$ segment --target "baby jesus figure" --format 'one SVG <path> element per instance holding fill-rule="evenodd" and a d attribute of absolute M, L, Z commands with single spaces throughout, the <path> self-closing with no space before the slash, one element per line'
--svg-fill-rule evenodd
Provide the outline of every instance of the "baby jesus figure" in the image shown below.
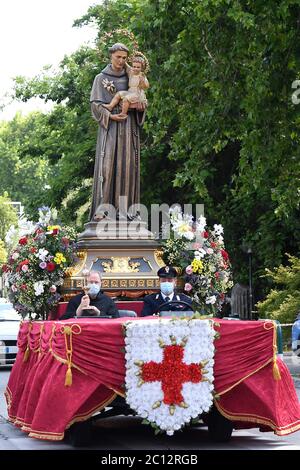
<path fill-rule="evenodd" d="M 120 91 L 116 93 L 112 100 L 109 104 L 103 104 L 103 106 L 110 111 L 122 100 L 122 112 L 118 115 L 124 117 L 122 118 L 127 118 L 128 108 L 136 108 L 136 104 L 142 104 L 144 108 L 147 106 L 147 101 L 146 96 L 144 90 L 149 88 L 149 83 L 146 77 L 143 72 L 145 68 L 145 62 L 143 58 L 139 56 L 135 56 L 132 60 L 132 66 L 129 66 L 126 62 L 126 71 L 129 77 L 129 87 L 127 91 Z"/>

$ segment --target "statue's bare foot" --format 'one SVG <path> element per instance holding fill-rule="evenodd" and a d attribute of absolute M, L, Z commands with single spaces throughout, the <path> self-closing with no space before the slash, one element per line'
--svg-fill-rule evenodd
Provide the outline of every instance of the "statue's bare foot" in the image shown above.
<path fill-rule="evenodd" d="M 107 218 L 108 214 L 108 211 L 105 211 L 94 215 L 93 219 L 98 222 L 99 221 L 103 219 Z"/>

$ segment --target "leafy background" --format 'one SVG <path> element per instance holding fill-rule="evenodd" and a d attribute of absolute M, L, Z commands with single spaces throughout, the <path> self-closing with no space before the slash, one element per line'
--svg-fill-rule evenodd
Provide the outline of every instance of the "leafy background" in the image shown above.
<path fill-rule="evenodd" d="M 91 6 L 83 17 L 74 22 L 75 28 L 91 23 L 97 26 L 99 39 L 105 32 L 118 28 L 127 28 L 135 34 L 141 49 L 149 58 L 151 70 L 148 76 L 151 86 L 147 94 L 150 103 L 142 137 L 142 203 L 204 203 L 209 225 L 215 222 L 224 224 L 226 246 L 232 258 L 235 280 L 248 284 L 248 260 L 246 250 L 251 245 L 253 255 L 255 300 L 262 300 L 271 288 L 272 278 L 260 276 L 268 269 L 289 263 L 287 255 L 299 256 L 300 235 L 299 202 L 300 161 L 299 154 L 300 132 L 300 106 L 292 103 L 292 82 L 300 78 L 299 57 L 300 6 L 297 0 L 179 0 L 105 0 L 101 5 Z M 53 110 L 46 114 L 37 112 L 25 117 L 18 115 L 11 121 L 0 123 L 0 187 L 14 200 L 21 200 L 29 216 L 35 212 L 37 206 L 46 204 L 59 208 L 63 221 L 80 229 L 87 218 L 92 182 L 97 126 L 90 117 L 89 96 L 94 77 L 106 64 L 104 46 L 96 42 L 94 48 L 82 47 L 72 55 L 65 57 L 56 73 L 48 66 L 35 78 L 16 77 L 15 97 L 24 101 L 36 96 L 55 102 Z M 292 313 L 300 309 L 299 289 Z"/>

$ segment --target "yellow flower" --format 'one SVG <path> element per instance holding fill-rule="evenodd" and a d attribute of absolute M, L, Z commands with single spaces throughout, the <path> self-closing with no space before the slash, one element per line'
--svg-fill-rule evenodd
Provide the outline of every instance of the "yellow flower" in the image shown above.
<path fill-rule="evenodd" d="M 54 262 L 59 265 L 66 262 L 66 258 L 65 257 L 62 253 L 58 252 L 58 254 L 57 252 L 54 258 Z"/>
<path fill-rule="evenodd" d="M 203 264 L 201 260 L 194 259 L 191 264 L 191 266 L 194 274 L 195 273 L 201 273 L 203 269 Z"/>
<path fill-rule="evenodd" d="M 182 223 L 178 228 L 178 230 L 177 228 L 178 233 L 183 233 L 187 232 L 191 230 L 191 227 L 186 223 Z"/>
<path fill-rule="evenodd" d="M 61 228 L 61 226 L 57 225 L 52 225 L 54 226 L 49 226 L 47 227 L 47 231 L 50 232 L 56 229 L 56 230 L 60 230 Z"/>

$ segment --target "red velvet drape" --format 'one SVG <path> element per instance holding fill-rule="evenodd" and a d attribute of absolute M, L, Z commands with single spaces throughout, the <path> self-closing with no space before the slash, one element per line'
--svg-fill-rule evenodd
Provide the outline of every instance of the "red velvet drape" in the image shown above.
<path fill-rule="evenodd" d="M 58 440 L 63 438 L 64 432 L 73 422 L 86 419 L 96 411 L 101 409 L 113 400 L 117 393 L 122 395 L 125 375 L 124 342 L 122 331 L 122 324 L 130 319 L 121 318 L 113 320 L 75 319 L 64 321 L 21 323 L 18 341 L 19 351 L 6 391 L 9 419 L 33 437 L 44 439 Z M 236 428 L 259 427 L 263 430 L 272 430 L 277 434 L 286 434 L 300 429 L 300 407 L 291 377 L 285 365 L 277 358 L 277 364 L 281 378 L 276 380 L 274 356 L 274 325 L 270 322 L 245 322 L 217 320 L 215 326 L 221 337 L 215 341 L 216 350 L 214 371 L 215 377 L 215 391 L 219 397 L 215 402 L 222 414 L 233 420 Z M 144 321 L 143 317 L 132 321 Z"/>

